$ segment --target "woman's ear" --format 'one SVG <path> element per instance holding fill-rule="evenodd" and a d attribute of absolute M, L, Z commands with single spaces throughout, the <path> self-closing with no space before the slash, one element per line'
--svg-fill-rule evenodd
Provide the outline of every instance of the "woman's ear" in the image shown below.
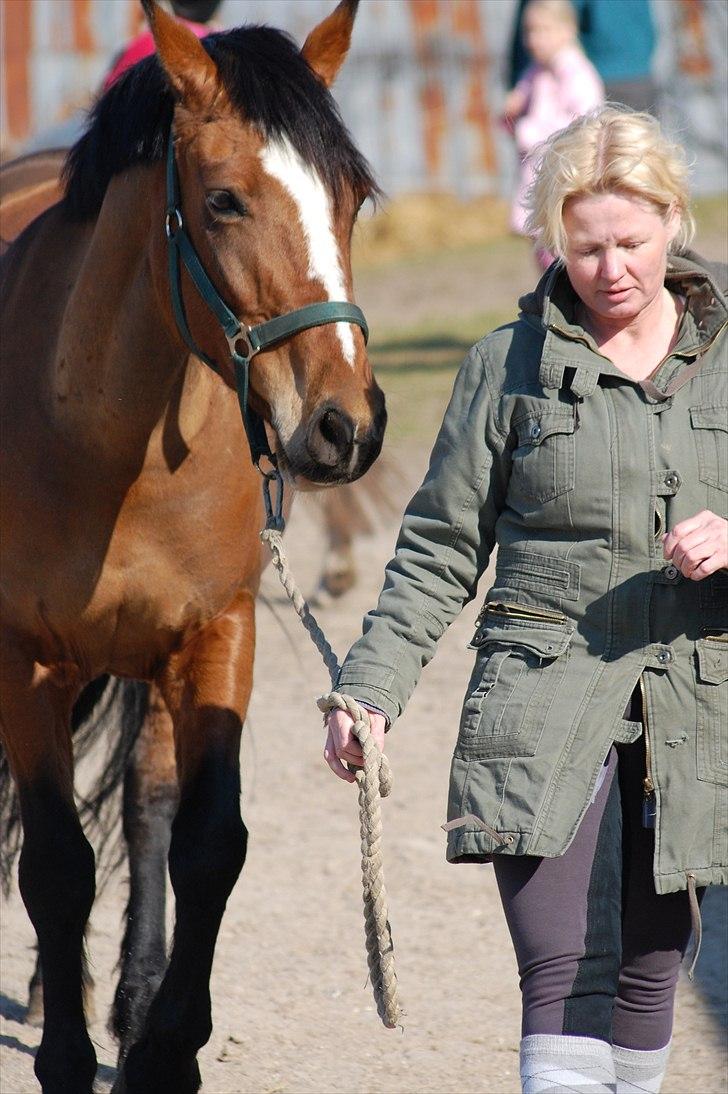
<path fill-rule="evenodd" d="M 672 243 L 680 231 L 682 224 L 682 214 L 678 207 L 673 203 L 668 210 L 665 223 L 668 236 L 668 243 Z"/>

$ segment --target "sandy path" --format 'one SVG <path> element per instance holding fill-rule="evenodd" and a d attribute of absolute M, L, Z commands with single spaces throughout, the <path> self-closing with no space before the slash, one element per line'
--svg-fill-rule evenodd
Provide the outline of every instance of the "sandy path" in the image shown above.
<path fill-rule="evenodd" d="M 214 1031 L 200 1058 L 206 1094 L 277 1094 L 302 1092 L 379 1092 L 386 1094 L 517 1092 L 519 1001 L 514 961 L 489 867 L 451 867 L 444 862 L 444 836 L 439 827 L 445 816 L 448 765 L 471 656 L 466 648 L 476 607 L 470 607 L 450 630 L 389 744 L 396 782 L 394 794 L 385 805 L 386 870 L 401 989 L 406 1010 L 403 1033 L 381 1028 L 367 987 L 358 874 L 358 828 L 354 792 L 333 779 L 321 760 L 322 734 L 313 698 L 328 685 L 316 652 L 284 605 L 273 573 L 265 575 L 265 595 L 286 619 L 290 642 L 265 605 L 260 605 L 256 686 L 243 746 L 243 811 L 251 836 L 246 868 L 230 900 L 217 949 L 212 983 Z M 704 906 L 706 939 L 695 983 L 681 980 L 673 1054 L 665 1090 L 721 1094 L 728 1086 L 724 1048 L 727 892 L 712 892 Z M 0 997 L 0 1093 L 17 1094 L 37 1090 L 31 1067 L 40 1032 L 22 1024 L 26 984 L 32 968 L 32 931 L 16 890 L 2 909 L 2 993 Z M 116 1051 L 103 1026 L 111 999 L 125 893 L 120 881 L 106 890 L 94 910 L 90 946 L 100 1018 L 91 1029 L 99 1054 L 98 1092 L 110 1090 Z M 334 648 L 342 654 L 357 634 L 362 613 L 374 600 L 397 531 L 392 520 L 358 549 L 363 582 L 340 606 L 320 613 Z M 312 588 L 318 565 L 320 532 L 303 507 L 290 527 L 289 552 L 302 586 Z M 499 278 L 485 267 L 473 273 L 474 292 L 491 305 Z M 387 300 L 373 282 L 366 313 L 386 319 Z M 425 443 L 414 460 L 421 468 Z M 527 263 L 519 274 L 528 283 Z"/>

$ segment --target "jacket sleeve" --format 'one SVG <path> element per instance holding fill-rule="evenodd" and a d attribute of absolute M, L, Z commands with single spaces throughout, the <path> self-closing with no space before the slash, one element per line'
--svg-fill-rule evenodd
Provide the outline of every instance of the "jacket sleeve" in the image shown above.
<path fill-rule="evenodd" d="M 383 710 L 392 723 L 402 711 L 424 667 L 433 655 L 436 643 L 460 610 L 475 594 L 479 578 L 487 566 L 495 540 L 495 524 L 504 501 L 511 461 L 497 423 L 497 406 L 490 392 L 483 343 L 473 348 L 460 369 L 431 457 L 427 475 L 405 511 L 394 557 L 386 567 L 385 582 L 376 608 L 364 618 L 362 637 L 352 647 L 342 667 L 337 687 Z"/>

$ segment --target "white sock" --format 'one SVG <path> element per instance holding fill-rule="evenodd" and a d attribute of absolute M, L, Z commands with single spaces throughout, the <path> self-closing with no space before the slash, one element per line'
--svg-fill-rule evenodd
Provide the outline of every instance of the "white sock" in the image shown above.
<path fill-rule="evenodd" d="M 520 1074 L 523 1094 L 544 1094 L 557 1091 L 582 1092 L 589 1094 L 614 1094 L 616 1081 L 611 1044 L 594 1038 L 564 1035 L 528 1035 L 521 1041 L 520 1058 Z"/>
<path fill-rule="evenodd" d="M 651 1094 L 659 1094 L 667 1065 L 671 1045 L 670 1041 L 664 1048 L 656 1050 L 640 1050 L 628 1049 L 617 1045 L 613 1045 L 613 1056 L 617 1079 L 616 1088 L 617 1094 L 640 1094 L 645 1091 Z"/>

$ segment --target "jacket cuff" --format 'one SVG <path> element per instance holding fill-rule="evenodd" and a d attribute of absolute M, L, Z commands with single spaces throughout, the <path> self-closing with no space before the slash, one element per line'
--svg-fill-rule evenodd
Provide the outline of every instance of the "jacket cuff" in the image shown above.
<path fill-rule="evenodd" d="M 347 676 L 346 672 L 342 671 L 337 681 L 336 690 L 347 693 L 357 700 L 362 705 L 374 707 L 387 718 L 390 727 L 400 714 L 399 707 L 389 694 L 378 687 Z"/>

